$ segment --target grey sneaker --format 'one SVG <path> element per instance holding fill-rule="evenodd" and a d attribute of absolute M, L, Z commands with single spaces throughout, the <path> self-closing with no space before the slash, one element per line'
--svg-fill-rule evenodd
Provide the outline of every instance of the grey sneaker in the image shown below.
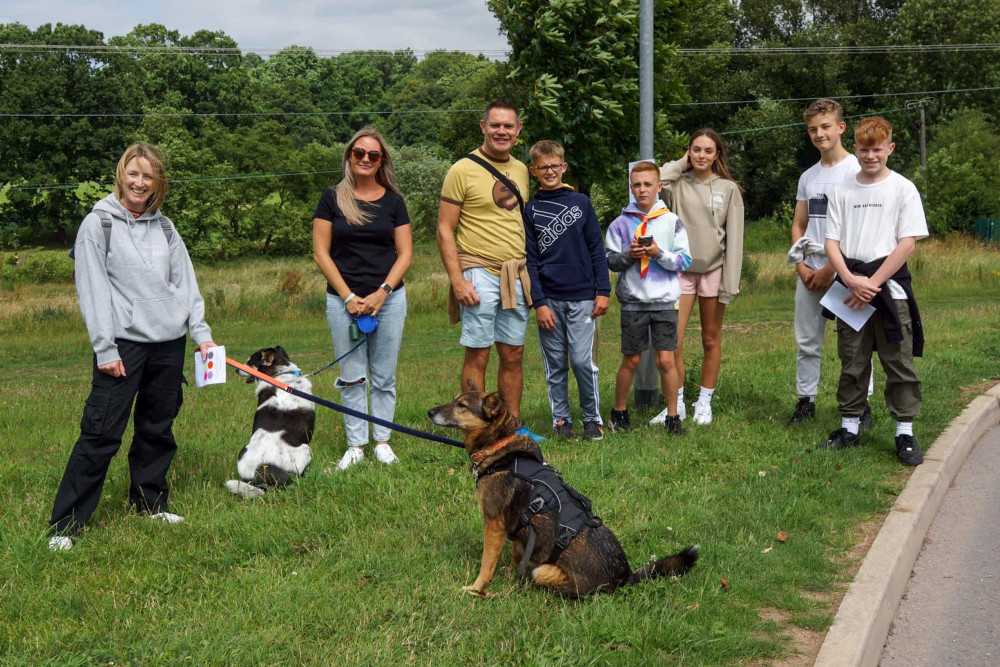
<path fill-rule="evenodd" d="M 597 441 L 603 439 L 603 427 L 597 422 L 585 422 L 584 425 L 583 437 L 587 440 Z"/>
<path fill-rule="evenodd" d="M 903 465 L 912 466 L 920 465 L 923 461 L 923 456 L 913 435 L 903 434 L 895 437 L 895 441 L 897 456 L 899 460 Z"/>
<path fill-rule="evenodd" d="M 555 422 L 554 428 L 557 436 L 566 439 L 574 439 L 575 435 L 572 427 L 572 423 L 564 419 L 560 419 Z"/>

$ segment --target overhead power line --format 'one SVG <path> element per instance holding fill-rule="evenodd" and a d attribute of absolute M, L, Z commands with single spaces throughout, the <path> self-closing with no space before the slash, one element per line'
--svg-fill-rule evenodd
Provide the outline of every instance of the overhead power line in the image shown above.
<path fill-rule="evenodd" d="M 677 49 L 681 55 L 741 56 L 772 55 L 831 55 L 882 54 L 985 52 L 1000 50 L 1000 43 L 983 43 L 981 44 L 929 44 L 846 46 L 793 46 L 775 47 L 757 46 L 740 48 L 728 47 L 685 48 Z"/>
<path fill-rule="evenodd" d="M 769 126 L 719 132 L 720 135 L 724 135 L 745 134 L 778 129 L 783 129 L 801 126 L 805 126 L 805 122 L 800 121 L 791 123 Z M 844 116 L 844 120 L 894 113 L 911 110 L 910 106 L 901 108 L 889 109 L 848 116 Z"/>
<path fill-rule="evenodd" d="M 704 106 L 719 105 L 765 103 L 772 102 L 810 101 L 826 97 L 836 100 L 869 98 L 949 94 L 1000 90 L 1000 86 L 987 87 L 922 91 L 844 95 L 823 95 L 807 97 L 785 98 L 763 98 L 743 100 L 711 101 L 699 102 L 671 103 L 666 106 Z"/>
<path fill-rule="evenodd" d="M 307 176 L 337 174 L 342 173 L 344 169 L 325 170 L 296 172 L 278 172 L 206 177 L 189 177 L 169 178 L 168 182 L 171 187 L 175 185 L 202 182 L 230 181 Z M 11 186 L 6 190 L 13 191 L 63 190 L 76 188 L 86 185 L 111 188 L 114 184 L 98 180 L 90 180 L 72 183 L 54 184 L 37 184 L 17 186 Z"/>
<path fill-rule="evenodd" d="M 318 55 L 337 56 L 351 53 L 390 56 L 406 55 L 425 56 L 431 53 L 481 54 L 496 57 L 507 56 L 512 52 L 508 49 L 417 49 L 403 48 L 394 50 L 384 49 L 320 49 L 295 45 L 284 47 L 230 47 L 159 45 L 67 45 L 31 44 L 0 44 L 0 51 L 41 52 L 114 53 L 140 54 L 145 53 L 173 53 L 197 55 L 240 55 L 250 53 L 261 55 L 271 55 L 284 51 L 310 51 Z M 1000 43 L 973 43 L 969 44 L 918 44 L 841 46 L 835 45 L 678 48 L 677 52 L 682 55 L 695 56 L 746 56 L 791 54 L 795 55 L 933 53 L 987 52 L 1000 50 Z"/>
<path fill-rule="evenodd" d="M 313 116 L 379 115 L 403 115 L 426 114 L 459 113 L 482 113 L 482 109 L 428 109 L 426 110 L 367 110 L 345 111 L 289 112 L 210 112 L 206 113 L 190 111 L 178 112 L 115 113 L 0 113 L 0 118 L 122 118 L 133 117 L 137 118 L 148 117 L 271 117 L 278 116 L 282 117 Z"/>
<path fill-rule="evenodd" d="M 310 47 L 292 45 L 284 47 L 223 47 L 201 46 L 190 47 L 171 45 L 60 45 L 38 44 L 9 44 L 0 44 L 0 51 L 29 52 L 68 52 L 93 54 L 100 53 L 120 53 L 131 54 L 154 53 L 171 53 L 193 55 L 240 55 L 252 53 L 259 55 L 273 55 L 280 52 L 308 51 L 320 56 L 336 56 L 354 53 L 363 54 L 367 56 L 424 56 L 434 53 L 475 54 L 501 56 L 510 54 L 509 49 L 417 49 L 403 48 L 396 50 L 380 49 L 376 50 L 340 49 L 317 49 Z"/>

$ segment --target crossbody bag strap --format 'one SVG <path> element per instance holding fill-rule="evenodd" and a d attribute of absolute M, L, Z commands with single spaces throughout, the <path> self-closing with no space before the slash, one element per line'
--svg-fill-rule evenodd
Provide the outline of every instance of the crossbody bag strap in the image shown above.
<path fill-rule="evenodd" d="M 468 153 L 465 157 L 480 165 L 494 176 L 498 180 L 506 186 L 510 192 L 514 195 L 517 200 L 520 212 L 523 218 L 525 205 L 524 201 L 517 187 L 505 176 L 487 161 L 474 153 Z"/>

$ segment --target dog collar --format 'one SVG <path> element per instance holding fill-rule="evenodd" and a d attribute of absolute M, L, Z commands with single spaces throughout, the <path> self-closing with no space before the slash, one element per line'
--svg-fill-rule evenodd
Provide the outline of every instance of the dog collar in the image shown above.
<path fill-rule="evenodd" d="M 499 440 L 491 445 L 470 455 L 470 459 L 475 466 L 477 466 L 484 460 L 501 449 L 518 436 L 516 433 Z"/>

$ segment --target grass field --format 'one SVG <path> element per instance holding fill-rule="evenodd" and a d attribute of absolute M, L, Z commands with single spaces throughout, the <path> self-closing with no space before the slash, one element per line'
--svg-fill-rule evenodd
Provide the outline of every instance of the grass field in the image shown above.
<path fill-rule="evenodd" d="M 833 394 L 838 366 L 833 328 L 828 328 L 817 421 L 790 429 L 784 425 L 794 405 L 793 272 L 777 251 L 748 256 L 748 285 L 726 314 L 723 368 L 715 400 L 715 422 L 676 438 L 646 426 L 593 443 L 551 440 L 542 447 L 569 483 L 592 498 L 595 511 L 616 531 L 634 566 L 697 542 L 703 557 L 689 576 L 639 585 L 610 595 L 570 602 L 529 587 L 508 569 L 498 570 L 489 600 L 459 592 L 477 573 L 482 535 L 467 458 L 457 449 L 401 436 L 392 441 L 402 463 L 389 469 L 371 460 L 344 473 L 328 473 L 345 448 L 341 416 L 319 409 L 312 469 L 291 489 L 251 503 L 229 495 L 222 484 L 235 476 L 235 458 L 248 436 L 255 403 L 251 387 L 241 382 L 188 390 L 175 430 L 181 448 L 171 469 L 171 509 L 187 517 L 183 525 L 162 525 L 128 513 L 125 455 L 114 460 L 98 511 L 72 551 L 53 555 L 45 547 L 46 523 L 87 395 L 91 354 L 70 284 L 5 284 L 0 298 L 0 663 L 5 666 L 144 665 L 763 665 L 795 660 L 796 637 L 822 635 L 836 610 L 836 597 L 857 568 L 858 542 L 888 509 L 911 473 L 895 460 L 892 424 L 879 393 L 885 379 L 878 368 L 873 402 L 876 427 L 858 450 L 833 454 L 813 449 L 839 423 Z M 910 264 L 929 342 L 919 365 L 925 404 L 914 431 L 925 449 L 978 391 L 1000 377 L 1000 254 L 967 240 L 922 241 Z M 308 260 L 240 262 L 197 270 L 216 340 L 241 361 L 258 347 L 280 344 L 308 371 L 332 360 L 321 279 Z M 461 359 L 457 327 L 448 327 L 444 307 L 446 280 L 433 248 L 420 248 L 407 283 L 410 311 L 401 354 L 397 422 L 428 429 L 426 410 L 456 392 Z M 535 430 L 548 433 L 549 416 L 537 343 L 532 325 L 525 356 L 524 418 Z M 608 412 L 618 360 L 617 305 L 601 323 L 600 378 L 603 413 Z M 701 345 L 695 330 L 688 338 L 687 395 L 697 395 Z M 315 394 L 337 401 L 333 369 L 315 379 Z"/>

